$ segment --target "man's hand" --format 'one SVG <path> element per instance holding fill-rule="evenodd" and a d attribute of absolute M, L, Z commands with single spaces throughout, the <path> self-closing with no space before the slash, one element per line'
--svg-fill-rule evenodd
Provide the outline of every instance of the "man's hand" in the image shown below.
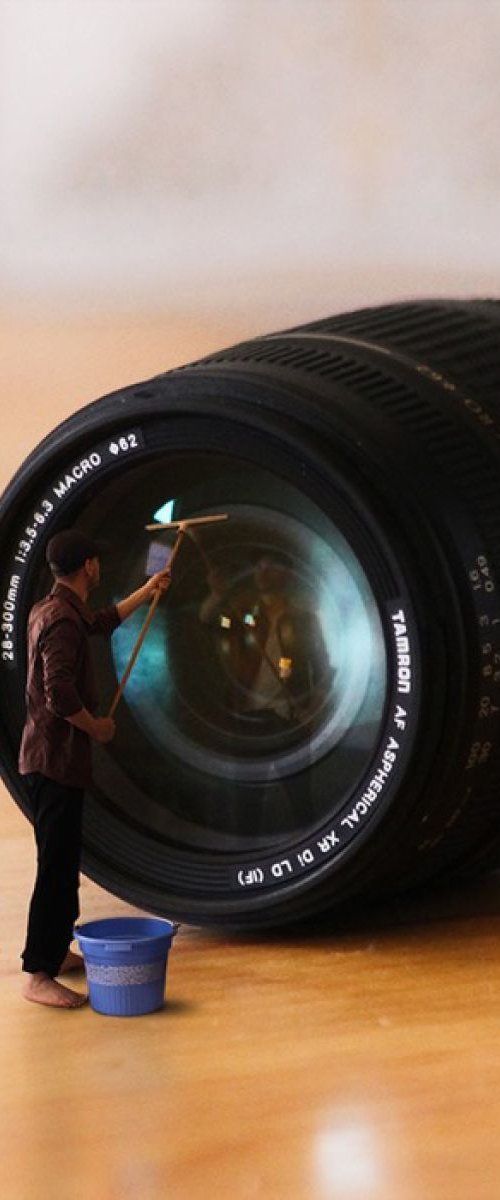
<path fill-rule="evenodd" d="M 151 599 L 159 590 L 162 595 L 167 591 L 172 581 L 170 570 L 168 566 L 161 571 L 151 576 L 151 577 L 145 586 L 145 590 L 147 599 Z"/>
<path fill-rule="evenodd" d="M 116 730 L 116 725 L 114 719 L 107 717 L 101 717 L 99 718 L 94 718 L 92 734 L 95 740 L 102 744 L 108 743 L 114 737 Z"/>
<path fill-rule="evenodd" d="M 83 708 L 78 712 L 73 714 L 65 719 L 70 723 L 90 736 L 99 742 L 104 743 L 109 742 L 113 737 L 116 730 L 116 726 L 114 720 L 108 717 L 95 718 L 87 709 Z"/>
<path fill-rule="evenodd" d="M 168 566 L 161 571 L 155 574 L 144 584 L 136 591 L 117 603 L 116 608 L 121 622 L 126 619 L 138 608 L 144 604 L 150 602 L 157 593 L 164 594 L 169 588 L 171 581 L 171 574 Z"/>

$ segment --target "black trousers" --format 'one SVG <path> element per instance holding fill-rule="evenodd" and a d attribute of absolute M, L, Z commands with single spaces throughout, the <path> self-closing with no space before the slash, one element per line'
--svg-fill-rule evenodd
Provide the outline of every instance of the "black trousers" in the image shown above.
<path fill-rule="evenodd" d="M 32 774 L 26 777 L 32 799 L 33 820 L 38 856 L 36 880 L 29 911 L 26 945 L 22 954 L 23 970 L 30 973 L 44 972 L 53 978 L 58 972 L 73 938 L 73 926 L 79 914 L 78 894 L 82 828 L 83 790 L 64 785 L 39 774 Z"/>

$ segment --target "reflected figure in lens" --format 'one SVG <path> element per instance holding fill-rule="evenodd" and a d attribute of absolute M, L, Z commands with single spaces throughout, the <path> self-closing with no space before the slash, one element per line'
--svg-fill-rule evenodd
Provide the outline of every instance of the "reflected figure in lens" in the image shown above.
<path fill-rule="evenodd" d="M 261 554 L 250 569 L 240 566 L 232 575 L 219 568 L 210 571 L 207 580 L 209 591 L 199 610 L 200 621 L 215 635 L 218 657 L 224 672 L 227 710 L 233 733 L 233 753 L 237 759 L 242 754 L 268 762 L 267 781 L 259 785 L 261 799 L 265 801 L 279 789 L 280 802 L 297 825 L 314 816 L 314 800 L 308 750 L 310 736 L 319 723 L 326 700 L 330 699 L 334 672 L 331 665 L 318 618 L 300 586 L 291 558 L 285 553 L 273 551 Z M 300 747 L 300 769 L 289 773 L 277 769 L 280 755 Z M 250 828 L 255 819 L 251 803 L 247 815 L 243 804 L 239 806 L 238 823 L 240 831 L 246 818 Z M 265 830 L 266 806 L 261 807 L 261 831 Z"/>
<path fill-rule="evenodd" d="M 209 572 L 207 580 L 210 591 L 200 606 L 200 619 L 217 633 L 218 647 L 224 666 L 228 689 L 227 702 L 243 733 L 242 725 L 249 736 L 298 733 L 301 729 L 304 735 L 319 721 L 322 708 L 331 688 L 333 672 L 317 615 L 301 594 L 290 557 L 285 553 L 274 551 L 260 555 L 251 573 L 238 571 L 232 580 L 220 567 Z"/>

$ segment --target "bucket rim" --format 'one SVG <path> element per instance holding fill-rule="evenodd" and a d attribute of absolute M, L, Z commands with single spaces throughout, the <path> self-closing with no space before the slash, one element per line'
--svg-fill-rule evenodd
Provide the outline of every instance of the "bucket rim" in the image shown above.
<path fill-rule="evenodd" d="M 136 935 L 132 932 L 123 935 L 124 940 L 143 943 L 154 942 L 166 937 L 172 938 L 176 936 L 179 928 L 179 924 L 164 918 L 148 917 L 120 917 L 118 918 L 100 918 L 75 925 L 73 929 L 74 937 L 78 940 L 83 939 L 96 942 L 105 942 L 113 939 L 113 932 L 89 933 L 85 931 L 91 926 L 103 925 L 148 921 L 156 921 L 166 927 L 164 932 L 160 931 Z"/>

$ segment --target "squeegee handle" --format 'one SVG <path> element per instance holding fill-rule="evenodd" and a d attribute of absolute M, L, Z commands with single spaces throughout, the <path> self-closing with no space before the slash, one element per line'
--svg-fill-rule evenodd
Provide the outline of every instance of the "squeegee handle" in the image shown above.
<path fill-rule="evenodd" d="M 108 713 L 108 718 L 113 716 L 131 672 L 144 640 L 154 615 L 157 606 L 161 596 L 160 589 L 155 593 L 152 600 L 145 620 L 133 648 L 125 671 L 121 679 Z"/>
<path fill-rule="evenodd" d="M 161 589 L 158 589 L 154 594 L 146 617 L 132 650 L 124 673 L 121 679 L 107 716 L 112 718 L 129 677 L 138 655 L 152 621 L 156 608 L 162 595 Z M 181 525 L 173 548 L 169 563 L 170 570 L 179 550 L 186 531 L 183 525 Z"/>

